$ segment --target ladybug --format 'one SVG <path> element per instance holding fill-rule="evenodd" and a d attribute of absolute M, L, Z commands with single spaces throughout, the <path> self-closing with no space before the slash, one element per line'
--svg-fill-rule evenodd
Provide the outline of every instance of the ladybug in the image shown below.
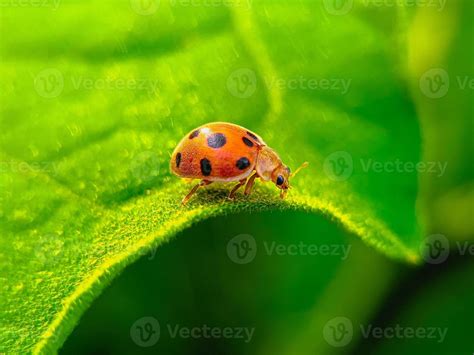
<path fill-rule="evenodd" d="M 228 198 L 233 200 L 238 189 L 245 185 L 245 196 L 250 194 L 257 177 L 264 181 L 272 181 L 281 190 L 280 197 L 284 198 L 289 188 L 289 177 L 294 175 L 302 168 L 308 166 L 307 162 L 303 163 L 292 175 L 288 166 L 283 164 L 278 154 L 265 143 L 261 137 L 247 129 L 238 125 L 225 122 L 212 122 L 197 128 L 188 133 L 179 143 L 172 154 L 170 164 L 171 172 L 180 177 L 184 178 L 201 179 L 182 200 L 184 206 L 200 187 L 216 182 L 238 182 L 229 193 Z"/>

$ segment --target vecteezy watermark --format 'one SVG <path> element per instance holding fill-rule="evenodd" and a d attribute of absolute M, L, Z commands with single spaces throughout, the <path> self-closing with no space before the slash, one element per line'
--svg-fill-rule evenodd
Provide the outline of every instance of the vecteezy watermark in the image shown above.
<path fill-rule="evenodd" d="M 370 159 L 359 158 L 359 165 L 356 165 L 351 155 L 345 151 L 337 151 L 327 156 L 323 164 L 323 170 L 330 179 L 336 181 L 344 181 L 351 177 L 354 171 L 365 173 L 403 173 L 433 174 L 437 177 L 443 176 L 447 168 L 448 162 L 434 161 L 420 161 L 416 162 L 410 161 L 403 161 L 399 159 L 385 161 L 381 161 Z"/>
<path fill-rule="evenodd" d="M 324 8 L 329 14 L 334 15 L 344 15 L 350 12 L 353 6 L 353 0 L 323 0 L 323 4 Z"/>
<path fill-rule="evenodd" d="M 327 156 L 323 164 L 323 170 L 328 177 L 333 180 L 338 181 L 343 181 L 348 179 L 352 174 L 354 166 L 352 156 L 348 152 L 342 151 L 332 152 L 329 156 Z"/>
<path fill-rule="evenodd" d="M 463 256 L 466 255 L 474 256 L 474 244 L 467 242 L 456 242 L 456 246 L 459 254 Z"/>
<path fill-rule="evenodd" d="M 158 9 L 160 5 L 160 0 L 130 0 L 130 5 L 133 11 L 135 12 L 139 15 L 145 16 L 149 16 L 155 14 Z"/>
<path fill-rule="evenodd" d="M 7 7 L 14 8 L 50 8 L 56 11 L 59 7 L 61 0 L 0 0 L 0 8 L 9 8 Z"/>
<path fill-rule="evenodd" d="M 246 68 L 242 68 L 234 71 L 228 76 L 226 85 L 229 92 L 234 96 L 238 98 L 248 98 L 252 96 L 255 92 L 257 87 L 257 79 L 256 74 L 253 70 Z"/>
<path fill-rule="evenodd" d="M 333 318 L 326 323 L 323 329 L 323 337 L 329 345 L 336 347 L 342 347 L 348 345 L 351 341 L 353 337 L 353 325 L 351 321 L 345 317 L 339 316 Z"/>
<path fill-rule="evenodd" d="M 450 88 L 450 84 L 460 90 L 474 90 L 474 78 L 467 75 L 456 75 L 454 83 L 450 83 L 450 76 L 446 70 L 441 68 L 432 68 L 423 73 L 419 80 L 419 88 L 424 95 L 429 98 L 436 99 L 444 97 L 448 92 Z"/>
<path fill-rule="evenodd" d="M 156 344 L 160 337 L 160 325 L 157 319 L 153 317 L 147 316 L 139 319 L 134 322 L 130 329 L 130 334 L 131 338 L 138 346 L 143 347 L 150 347 Z"/>
<path fill-rule="evenodd" d="M 277 78 L 267 79 L 266 82 L 267 87 L 271 88 L 276 87 L 280 89 L 295 90 L 307 90 L 330 91 L 338 92 L 344 95 L 348 92 L 352 82 L 352 79 L 336 78 L 309 78 L 301 76 L 295 78 Z"/>
<path fill-rule="evenodd" d="M 240 340 L 249 343 L 253 338 L 255 331 L 255 327 L 241 327 L 219 326 L 210 326 L 206 324 L 201 324 L 192 326 L 188 326 L 180 324 L 166 324 L 162 329 L 156 318 L 148 316 L 141 318 L 134 322 L 130 329 L 130 335 L 132 340 L 140 347 L 150 347 L 156 344 L 162 336 L 167 336 L 172 339 L 178 338 L 185 339 L 199 339 L 203 338 L 208 339 L 227 339 Z"/>
<path fill-rule="evenodd" d="M 141 90 L 156 93 L 159 89 L 159 81 L 143 78 L 99 78 L 77 77 L 72 76 L 71 81 L 73 89 L 78 90 Z"/>
<path fill-rule="evenodd" d="M 28 162 L 15 161 L 9 160 L 11 161 L 0 161 L 0 173 L 12 172 L 23 173 L 36 173 L 40 172 L 47 173 L 50 175 L 56 175 L 58 172 L 59 166 L 58 168 L 58 163 L 54 162 L 46 161 L 31 162 L 27 163 Z"/>
<path fill-rule="evenodd" d="M 65 77 L 59 69 L 55 68 L 48 68 L 38 72 L 34 79 L 34 87 L 36 91 L 41 97 L 49 99 L 58 97 L 63 91 L 66 84 L 74 90 L 116 90 L 145 91 L 151 94 L 156 94 L 159 90 L 160 81 L 147 78 L 97 77 L 71 76 Z"/>
<path fill-rule="evenodd" d="M 130 170 L 133 176 L 138 179 L 142 181 L 148 182 L 154 179 L 159 175 L 160 169 L 160 162 L 158 157 L 156 153 L 152 151 L 144 151 L 134 156 L 130 165 Z"/>
<path fill-rule="evenodd" d="M 440 98 L 446 95 L 449 89 L 450 83 L 449 75 L 444 69 L 438 68 L 434 68 L 427 71 L 420 77 L 419 84 L 420 89 L 422 93 L 426 96 L 430 98 Z"/>
<path fill-rule="evenodd" d="M 61 257 L 63 252 L 63 247 L 64 243 L 60 235 L 51 233 L 43 235 L 39 235 L 34 246 L 34 253 L 38 261 L 45 266 L 55 265 Z"/>
<path fill-rule="evenodd" d="M 340 256 L 342 260 L 346 260 L 352 247 L 351 245 L 333 244 L 310 244 L 300 241 L 299 243 L 283 244 L 272 242 L 270 243 L 264 242 L 264 249 L 267 255 L 270 256 L 276 255 L 277 256 Z"/>
<path fill-rule="evenodd" d="M 230 259 L 234 262 L 238 264 L 246 264 L 251 262 L 255 258 L 257 251 L 257 246 L 255 238 L 251 235 L 247 234 L 241 234 L 232 238 L 227 244 L 227 254 Z"/>
<path fill-rule="evenodd" d="M 371 159 L 363 160 L 365 159 L 360 159 L 360 163 L 362 167 L 362 172 L 367 172 L 371 171 L 377 173 L 384 173 L 382 172 L 391 173 L 422 173 L 435 174 L 437 178 L 443 176 L 446 170 L 448 162 L 430 161 L 425 162 L 423 161 L 416 162 L 407 161 L 403 161 L 399 159 L 396 159 L 392 161 L 375 161 Z"/>
<path fill-rule="evenodd" d="M 456 241 L 455 245 L 450 244 L 448 238 L 442 234 L 432 234 L 426 238 L 421 246 L 421 254 L 426 262 L 430 264 L 440 264 L 446 261 L 449 256 L 451 251 L 455 251 L 459 255 L 463 256 L 467 255 L 474 256 L 474 244 L 467 242 L 462 242 Z"/>
<path fill-rule="evenodd" d="M 246 9 L 250 9 L 254 0 L 170 0 L 170 6 L 193 7 L 215 8 L 220 7 L 234 7 L 232 8 L 238 7 Z"/>
<path fill-rule="evenodd" d="M 424 7 L 433 8 L 441 11 L 445 8 L 446 0 L 363 0 L 355 2 L 358 6 L 371 7 L 386 7 L 390 8 L 395 7 Z M 354 0 L 323 0 L 323 6 L 328 14 L 339 16 L 348 14 L 354 7 Z"/>
<path fill-rule="evenodd" d="M 351 249 L 351 245 L 333 244 L 314 244 L 301 241 L 297 243 L 278 243 L 274 241 L 271 242 L 263 241 L 263 248 L 259 248 L 255 239 L 252 235 L 246 234 L 240 234 L 229 240 L 227 244 L 227 254 L 230 260 L 238 264 L 247 264 L 254 260 L 258 250 L 262 251 L 263 255 L 270 256 L 330 256 L 339 257 L 343 260 L 347 259 Z"/>
<path fill-rule="evenodd" d="M 363 6 L 386 7 L 424 7 L 433 8 L 438 11 L 442 11 L 445 7 L 447 0 L 362 0 Z"/>
<path fill-rule="evenodd" d="M 58 69 L 54 68 L 46 68 L 37 74 L 34 80 L 34 85 L 35 89 L 39 95 L 45 98 L 54 98 L 60 95 L 63 90 L 64 86 L 64 78 L 62 74 Z"/>
<path fill-rule="evenodd" d="M 185 326 L 178 324 L 170 325 L 172 324 L 167 324 L 166 328 L 171 338 L 177 338 L 177 337 L 185 339 L 191 338 L 196 339 L 204 338 L 208 339 L 212 338 L 217 339 L 231 339 L 242 340 L 247 344 L 251 341 L 255 331 L 255 327 L 230 327 L 210 326 L 206 324 L 195 326 Z"/>
<path fill-rule="evenodd" d="M 359 324 L 358 330 L 363 338 L 384 339 L 420 339 L 440 343 L 444 341 L 448 331 L 448 327 L 416 326 L 403 326 L 399 324 L 392 326 L 381 327 L 379 326 Z M 350 343 L 357 328 L 355 328 L 352 321 L 348 317 L 339 316 L 331 319 L 326 322 L 322 331 L 323 337 L 329 345 L 336 347 L 342 347 L 346 346 Z"/>
<path fill-rule="evenodd" d="M 370 324 L 366 326 L 361 324 L 360 328 L 363 338 L 386 339 L 423 339 L 440 343 L 444 341 L 448 331 L 448 327 L 428 327 L 418 326 L 420 327 L 403 326 L 396 324 L 395 326 L 381 327 L 374 326 Z"/>
<path fill-rule="evenodd" d="M 450 251 L 450 247 L 448 239 L 444 235 L 440 234 L 435 234 L 427 237 L 421 247 L 421 253 L 426 263 L 433 264 L 439 264 L 443 262 L 448 258 Z"/>
<path fill-rule="evenodd" d="M 174 7 L 199 7 L 206 8 L 229 7 L 238 7 L 246 9 L 250 9 L 252 5 L 253 0 L 169 0 L 169 6 Z M 140 15 L 144 16 L 148 16 L 153 15 L 159 10 L 160 4 L 160 0 L 130 0 L 130 5 L 133 11 Z"/>

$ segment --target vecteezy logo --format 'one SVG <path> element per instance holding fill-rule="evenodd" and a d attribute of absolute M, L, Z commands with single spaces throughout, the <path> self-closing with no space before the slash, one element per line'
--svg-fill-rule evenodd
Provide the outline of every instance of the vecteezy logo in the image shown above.
<path fill-rule="evenodd" d="M 439 264 L 443 262 L 448 258 L 449 254 L 449 241 L 444 235 L 440 234 L 434 234 L 427 237 L 423 244 L 422 249 L 422 254 L 424 259 L 427 263 L 434 264 Z"/>
<path fill-rule="evenodd" d="M 231 239 L 227 244 L 227 253 L 230 259 L 234 262 L 240 264 L 246 264 L 250 262 L 255 258 L 257 250 L 257 246 L 254 237 L 248 234 L 240 234 Z"/>
<path fill-rule="evenodd" d="M 344 15 L 346 14 L 352 9 L 353 5 L 353 0 L 323 0 L 323 3 L 324 7 L 329 14 L 334 15 Z"/>
<path fill-rule="evenodd" d="M 154 14 L 158 9 L 159 8 L 160 0 L 130 0 L 130 4 L 132 8 L 136 13 L 140 15 L 147 16 Z"/>
<path fill-rule="evenodd" d="M 348 318 L 344 317 L 335 317 L 328 321 L 325 325 L 323 329 L 323 336 L 327 343 L 332 346 L 337 347 L 341 347 L 345 346 L 351 342 L 353 335 L 353 327 L 352 323 Z"/>
<path fill-rule="evenodd" d="M 59 235 L 51 234 L 46 234 L 38 237 L 34 250 L 37 260 L 45 266 L 49 266 L 54 265 L 58 262 L 62 255 L 63 251 L 63 241 Z"/>
<path fill-rule="evenodd" d="M 348 153 L 344 151 L 338 151 L 331 154 L 326 158 L 324 162 L 323 169 L 327 176 L 331 179 L 337 181 L 342 181 L 348 179 L 352 175 L 353 169 L 353 161 L 352 156 Z"/>
<path fill-rule="evenodd" d="M 60 95 L 64 87 L 64 79 L 62 73 L 58 69 L 54 68 L 49 68 L 43 70 L 37 74 L 34 80 L 34 85 L 35 89 L 39 95 L 45 98 L 54 98 Z"/>
<path fill-rule="evenodd" d="M 440 98 L 446 95 L 449 89 L 450 81 L 448 73 L 444 69 L 438 68 L 434 68 L 425 72 L 421 77 L 419 82 L 419 86 L 422 93 L 426 96 L 430 98 Z"/>
<path fill-rule="evenodd" d="M 160 335 L 160 326 L 158 320 L 153 317 L 142 317 L 133 323 L 130 329 L 130 335 L 132 339 L 138 346 L 145 347 L 149 347 L 154 345 L 158 342 Z"/>
<path fill-rule="evenodd" d="M 134 177 L 142 181 L 151 181 L 159 175 L 159 160 L 156 153 L 150 151 L 146 151 L 138 154 L 134 157 L 131 163 L 130 169 Z"/>
<path fill-rule="evenodd" d="M 240 98 L 247 98 L 253 95 L 256 90 L 256 75 L 254 71 L 246 68 L 242 68 L 234 71 L 228 76 L 227 83 L 227 87 L 230 93 L 234 96 Z"/>

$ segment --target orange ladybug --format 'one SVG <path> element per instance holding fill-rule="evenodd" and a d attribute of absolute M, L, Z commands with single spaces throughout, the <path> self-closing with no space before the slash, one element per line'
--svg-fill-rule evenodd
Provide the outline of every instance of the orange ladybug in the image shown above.
<path fill-rule="evenodd" d="M 182 139 L 175 149 L 171 157 L 170 166 L 171 172 L 180 177 L 196 179 L 202 179 L 200 183 L 194 186 L 188 194 L 181 200 L 184 206 L 200 187 L 216 182 L 228 182 L 239 181 L 230 192 L 228 198 L 233 199 L 238 189 L 246 184 L 245 195 L 250 194 L 256 178 L 258 177 L 263 181 L 272 181 L 281 190 L 280 197 L 284 198 L 289 187 L 289 177 L 294 175 L 302 168 L 308 165 L 307 161 L 292 174 L 287 166 L 283 164 L 278 154 L 267 145 L 260 136 L 241 126 L 225 122 L 213 122 L 194 129 Z"/>

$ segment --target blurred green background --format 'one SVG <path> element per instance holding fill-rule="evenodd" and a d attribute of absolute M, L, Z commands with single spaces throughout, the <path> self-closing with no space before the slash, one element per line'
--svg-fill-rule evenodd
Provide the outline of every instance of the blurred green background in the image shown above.
<path fill-rule="evenodd" d="M 474 4 L 469 0 L 291 0 L 287 1 L 213 0 L 67 0 L 2 0 L 0 4 L 0 235 L 0 352 L 12 353 L 131 354 L 140 353 L 297 354 L 367 353 L 384 354 L 471 354 L 474 312 L 473 190 L 474 45 Z M 167 169 L 170 154 L 179 139 L 195 126 L 217 120 L 232 121 L 259 132 L 292 168 L 310 160 L 310 167 L 299 175 L 286 202 L 279 201 L 274 187 L 258 185 L 250 199 L 239 198 L 233 203 L 223 202 L 228 188 L 215 187 L 203 192 L 184 210 L 177 203 L 190 186 L 170 175 Z M 441 173 L 363 169 L 369 161 L 392 163 L 399 160 L 413 165 L 423 161 L 447 165 Z M 188 330 L 206 325 L 220 332 L 227 328 L 253 331 L 248 341 L 236 336 L 172 336 L 170 329 Z M 400 336 L 390 336 L 398 325 L 407 331 Z M 339 177 L 335 169 L 349 166 L 350 172 Z"/>

